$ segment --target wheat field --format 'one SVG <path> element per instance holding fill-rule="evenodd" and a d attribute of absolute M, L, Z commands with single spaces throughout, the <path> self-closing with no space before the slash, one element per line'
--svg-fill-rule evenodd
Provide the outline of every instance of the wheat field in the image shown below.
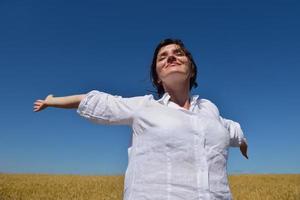
<path fill-rule="evenodd" d="M 123 184 L 124 176 L 90 176 L 68 175 L 44 175 L 0 174 L 0 200 L 121 200 L 123 192 Z M 295 174 L 291 175 L 233 175 L 229 176 L 229 180 L 232 193 L 235 200 L 300 200 L 300 174 Z"/>

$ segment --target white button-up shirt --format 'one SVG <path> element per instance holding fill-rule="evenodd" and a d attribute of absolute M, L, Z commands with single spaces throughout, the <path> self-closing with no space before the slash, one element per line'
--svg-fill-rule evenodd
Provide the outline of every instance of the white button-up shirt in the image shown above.
<path fill-rule="evenodd" d="M 239 146 L 243 140 L 246 141 L 239 124 L 231 120 L 225 119 L 220 116 L 218 109 L 211 101 L 194 96 L 189 99 L 191 103 L 189 110 L 183 108 L 171 101 L 168 93 L 165 93 L 161 99 L 155 100 L 152 95 L 148 95 L 129 98 L 124 98 L 93 90 L 87 94 L 80 104 L 77 111 L 80 115 L 97 123 L 106 124 L 126 124 L 132 126 L 132 144 L 128 151 L 129 160 L 125 176 L 124 191 L 124 200 L 209 200 L 213 199 L 224 200 L 232 199 L 228 183 L 227 174 L 227 168 L 228 148 L 231 146 Z"/>

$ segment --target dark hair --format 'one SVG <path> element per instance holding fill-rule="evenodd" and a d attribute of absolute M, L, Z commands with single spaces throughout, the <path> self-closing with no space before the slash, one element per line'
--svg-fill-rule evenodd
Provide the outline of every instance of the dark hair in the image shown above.
<path fill-rule="evenodd" d="M 157 90 L 158 96 L 161 97 L 165 92 L 163 87 L 162 84 L 158 83 L 158 75 L 156 69 L 156 62 L 158 53 L 161 48 L 168 45 L 172 44 L 176 44 L 180 46 L 180 47 L 188 58 L 191 63 L 191 67 L 194 73 L 193 77 L 190 78 L 190 91 L 194 86 L 195 88 L 199 85 L 196 83 L 197 73 L 197 67 L 190 52 L 186 49 L 182 41 L 178 39 L 172 39 L 168 38 L 161 41 L 157 46 L 154 52 L 154 53 L 151 66 L 150 76 L 152 83 L 152 84 Z"/>

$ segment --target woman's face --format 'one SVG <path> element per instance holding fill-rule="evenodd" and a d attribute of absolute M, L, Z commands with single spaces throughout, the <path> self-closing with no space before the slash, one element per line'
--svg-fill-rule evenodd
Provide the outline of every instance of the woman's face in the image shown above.
<path fill-rule="evenodd" d="M 159 50 L 156 61 L 156 69 L 158 76 L 158 81 L 164 83 L 171 83 L 175 81 L 181 81 L 190 80 L 193 74 L 191 67 L 191 62 L 180 47 L 179 45 L 175 44 L 171 44 L 163 47 Z"/>

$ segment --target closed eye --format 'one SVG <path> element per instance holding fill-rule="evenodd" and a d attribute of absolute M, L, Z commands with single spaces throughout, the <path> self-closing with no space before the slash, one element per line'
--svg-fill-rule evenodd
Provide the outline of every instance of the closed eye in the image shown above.
<path fill-rule="evenodd" d="M 174 53 L 179 56 L 184 56 L 185 54 L 181 49 L 177 49 L 173 51 L 175 52 Z"/>
<path fill-rule="evenodd" d="M 167 53 L 163 52 L 165 53 L 160 54 L 158 57 L 158 61 L 160 61 L 166 58 L 167 57 Z"/>
<path fill-rule="evenodd" d="M 167 56 L 162 56 L 157 60 L 160 61 L 161 61 L 165 59 L 166 57 Z"/>

